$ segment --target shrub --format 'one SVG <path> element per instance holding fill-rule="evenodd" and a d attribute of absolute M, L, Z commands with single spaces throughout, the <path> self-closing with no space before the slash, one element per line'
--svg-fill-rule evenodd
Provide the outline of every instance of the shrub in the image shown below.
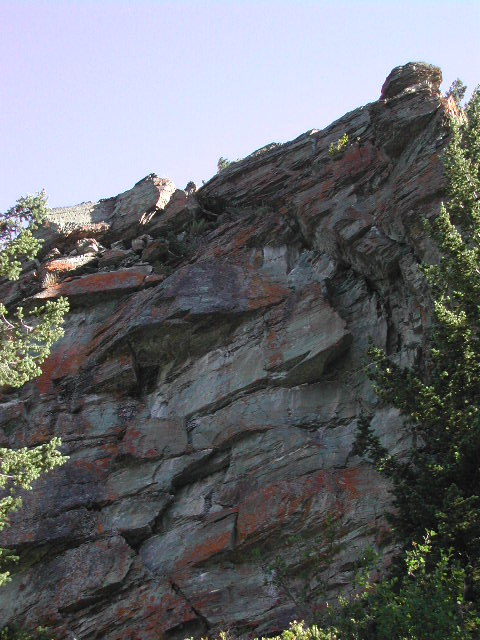
<path fill-rule="evenodd" d="M 35 631 L 31 632 L 27 632 L 16 628 L 10 627 L 6 627 L 0 631 L 0 640 L 54 640 L 47 629 L 42 627 L 38 627 Z"/>
<path fill-rule="evenodd" d="M 232 163 L 232 162 L 227 159 L 223 157 L 220 157 L 217 163 L 217 173 L 220 173 L 229 167 Z"/>
<path fill-rule="evenodd" d="M 345 133 L 342 137 L 337 140 L 336 144 L 331 143 L 329 149 L 329 153 L 330 157 L 334 157 L 345 149 L 348 144 L 349 139 L 347 134 Z"/>

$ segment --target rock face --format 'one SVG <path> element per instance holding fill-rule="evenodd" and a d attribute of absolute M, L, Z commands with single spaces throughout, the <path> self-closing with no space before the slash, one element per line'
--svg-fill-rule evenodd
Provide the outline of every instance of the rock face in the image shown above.
<path fill-rule="evenodd" d="M 365 411 L 383 440 L 399 451 L 406 445 L 397 411 L 378 404 L 363 370 L 369 337 L 405 366 L 421 361 L 430 307 L 418 263 L 434 255 L 421 222 L 438 211 L 443 187 L 441 153 L 447 141 L 446 114 L 453 109 L 439 94 L 440 70 L 417 62 L 391 71 L 378 101 L 351 112 L 322 131 L 311 130 L 290 143 L 268 146 L 222 171 L 199 190 L 177 191 L 171 182 L 151 175 L 117 198 L 51 211 L 40 269 L 28 264 L 19 283 L 1 285 L 0 297 L 10 304 L 31 305 L 66 294 L 72 304 L 64 339 L 56 345 L 42 376 L 18 392 L 4 391 L 0 408 L 0 445 L 13 447 L 34 446 L 59 435 L 70 461 L 38 483 L 1 537 L 1 545 L 15 547 L 21 557 L 9 584 L 0 591 L 0 624 L 50 625 L 60 639 L 151 640 L 204 635 L 225 627 L 257 636 L 280 629 L 302 613 L 266 569 L 279 554 L 290 569 L 292 592 L 301 586 L 302 551 L 321 550 L 326 523 L 334 519 L 343 548 L 330 565 L 317 569 L 332 595 L 350 584 L 353 562 L 363 547 L 373 545 L 388 555 L 388 533 L 383 516 L 389 501 L 388 485 L 352 451 L 358 416 Z M 328 149 L 346 133 L 349 143 L 337 152 Z"/>

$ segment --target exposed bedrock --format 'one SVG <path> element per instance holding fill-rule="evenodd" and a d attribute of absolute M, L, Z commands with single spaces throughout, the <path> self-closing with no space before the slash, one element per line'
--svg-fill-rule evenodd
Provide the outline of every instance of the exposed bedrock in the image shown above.
<path fill-rule="evenodd" d="M 38 483 L 1 537 L 0 545 L 16 548 L 21 558 L 8 585 L 0 591 L 0 624 L 49 625 L 60 638 L 121 640 L 195 637 L 227 627 L 259 636 L 280 629 L 300 614 L 287 594 L 269 582 L 265 568 L 279 553 L 291 571 L 293 589 L 302 558 L 288 539 L 297 534 L 303 549 L 315 548 L 327 520 L 337 517 L 343 549 L 322 574 L 330 583 L 330 596 L 349 586 L 357 554 L 369 544 L 388 557 L 389 539 L 384 514 L 389 502 L 388 485 L 351 450 L 360 412 L 370 413 L 379 436 L 398 452 L 407 445 L 397 411 L 379 405 L 364 372 L 369 337 L 405 366 L 422 361 L 429 324 L 429 302 L 418 264 L 436 255 L 423 230 L 423 220 L 437 214 L 444 189 L 441 155 L 448 138 L 447 117 L 455 107 L 439 95 L 440 70 L 418 62 L 393 70 L 385 83 L 379 100 L 346 115 L 322 131 L 312 130 L 285 144 L 267 146 L 228 167 L 199 189 L 178 190 L 171 181 L 150 175 L 127 192 L 107 200 L 51 211 L 40 265 L 29 263 L 17 284 L 0 283 L 0 299 L 27 307 L 67 294 L 71 304 L 64 338 L 56 345 L 41 377 L 18 392 L 3 391 L 0 407 L 0 445 L 13 447 L 34 446 L 59 435 L 70 461 Z M 336 152 L 328 148 L 347 133 L 348 145 Z"/>

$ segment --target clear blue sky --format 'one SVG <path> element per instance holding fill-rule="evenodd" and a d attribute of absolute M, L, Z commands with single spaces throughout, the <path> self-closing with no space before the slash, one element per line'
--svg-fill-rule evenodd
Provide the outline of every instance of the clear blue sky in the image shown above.
<path fill-rule="evenodd" d="M 125 190 L 151 171 L 171 179 L 182 189 L 191 178 L 198 184 L 215 174 L 218 157 L 240 158 L 271 141 L 286 141 L 311 128 L 321 128 L 353 108 L 377 99 L 384 79 L 394 66 L 419 59 L 442 67 L 445 90 L 458 75 L 471 89 L 480 82 L 480 1 L 472 1 L 313 1 L 252 1 L 72 0 L 54 1 L 0 0 L 0 211 L 12 205 L 20 195 L 46 188 L 52 207 L 111 196 Z"/>

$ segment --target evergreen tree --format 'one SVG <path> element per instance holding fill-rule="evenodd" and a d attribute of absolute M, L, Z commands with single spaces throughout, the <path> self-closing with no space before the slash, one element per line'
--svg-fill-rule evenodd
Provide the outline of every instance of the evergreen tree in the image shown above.
<path fill-rule="evenodd" d="M 464 577 L 462 606 L 478 611 L 480 598 L 480 149 L 480 93 L 477 88 L 465 109 L 465 118 L 452 121 L 452 136 L 445 154 L 445 170 L 448 188 L 446 203 L 428 227 L 442 254 L 439 264 L 423 267 L 434 301 L 431 346 L 425 365 L 421 370 L 402 369 L 392 362 L 381 349 L 373 348 L 369 351 L 375 363 L 371 375 L 378 395 L 385 402 L 398 408 L 405 418 L 414 444 L 406 461 L 395 460 L 382 446 L 371 430 L 367 418 L 361 421 L 357 443 L 360 450 L 368 454 L 378 470 L 392 478 L 395 511 L 390 517 L 396 539 L 407 550 L 413 541 L 422 541 L 426 531 L 436 531 L 427 565 L 431 569 L 448 555 L 450 566 L 458 568 Z"/>
<path fill-rule="evenodd" d="M 41 373 L 41 365 L 48 356 L 53 342 L 63 335 L 62 323 L 68 308 L 68 300 L 61 298 L 55 302 L 50 302 L 25 314 L 21 306 L 14 311 L 13 318 L 9 318 L 6 306 L 0 302 L 0 385 L 13 388 L 21 386 Z M 18 280 L 22 269 L 22 260 L 34 259 L 42 244 L 32 233 L 44 219 L 46 207 L 46 195 L 42 192 L 37 195 L 20 198 L 14 207 L 0 215 L 0 275 L 10 280 Z M 56 438 L 49 443 L 30 449 L 13 450 L 0 447 L 0 532 L 8 525 L 8 514 L 18 510 L 21 505 L 19 490 L 31 490 L 33 481 L 41 475 L 66 461 L 59 451 L 60 440 Z M 9 571 L 1 571 L 4 561 L 16 559 L 10 550 L 0 549 L 0 587 L 9 579 Z"/>
<path fill-rule="evenodd" d="M 452 84 L 448 90 L 445 95 L 446 98 L 452 96 L 458 106 L 460 107 L 462 101 L 463 101 L 467 88 L 465 84 L 458 78 L 452 83 Z"/>

